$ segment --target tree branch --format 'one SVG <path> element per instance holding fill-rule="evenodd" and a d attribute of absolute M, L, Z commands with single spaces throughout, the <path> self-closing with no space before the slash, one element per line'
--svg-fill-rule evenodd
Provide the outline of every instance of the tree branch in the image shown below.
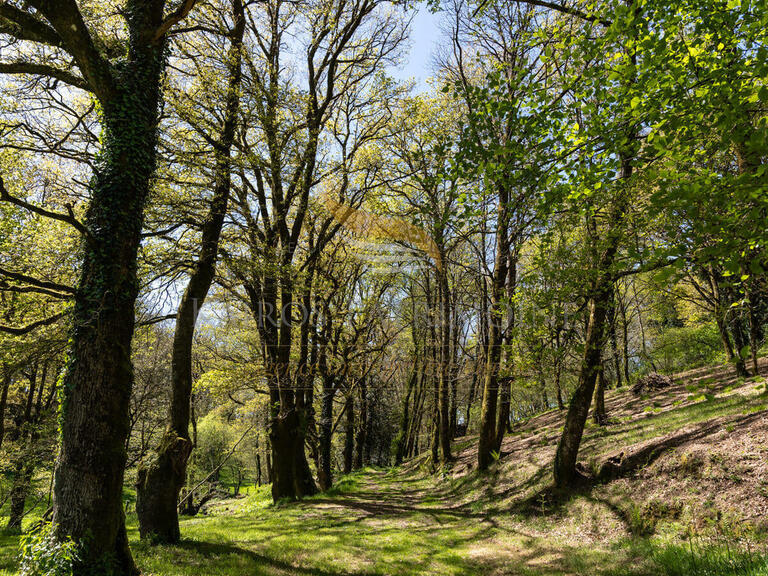
<path fill-rule="evenodd" d="M 139 327 L 151 325 L 162 322 L 167 320 L 171 320 L 176 318 L 176 314 L 170 314 L 168 315 L 160 316 L 137 322 L 135 326 Z"/>
<path fill-rule="evenodd" d="M 21 282 L 43 289 L 45 289 L 73 294 L 77 294 L 75 288 L 58 283 L 48 281 L 40 280 L 25 274 L 11 271 L 0 267 L 0 275 Z"/>
<path fill-rule="evenodd" d="M 30 4 L 34 7 L 47 19 L 62 41 L 63 47 L 74 57 L 83 76 L 104 105 L 114 94 L 114 82 L 111 65 L 97 49 L 90 31 L 83 18 L 76 0 L 29 0 Z"/>
<path fill-rule="evenodd" d="M 0 280 L 0 292 L 29 293 L 34 293 L 46 295 L 55 298 L 64 300 L 72 297 L 72 293 L 65 293 L 59 292 L 49 289 L 36 286 L 16 286 L 8 284 L 5 280 Z"/>
<path fill-rule="evenodd" d="M 0 175 L 0 201 L 4 201 L 8 202 L 44 217 L 61 221 L 69 224 L 81 233 L 89 241 L 93 241 L 93 237 L 90 232 L 83 223 L 76 219 L 71 203 L 66 205 L 67 210 L 67 214 L 51 211 L 27 202 L 13 196 L 9 193 L 5 187 L 2 177 Z"/>
<path fill-rule="evenodd" d="M 89 84 L 82 78 L 69 72 L 49 65 L 30 62 L 19 61 L 10 63 L 0 63 L 0 73 L 11 74 L 29 74 L 49 77 L 70 85 L 87 91 L 91 91 Z"/>
<path fill-rule="evenodd" d="M 194 494 L 196 490 L 216 474 L 236 451 L 237 448 L 247 435 L 255 426 L 255 424 L 246 429 L 244 432 L 218 465 L 214 469 L 210 474 L 197 484 L 178 502 L 177 506 L 179 507 Z"/>
<path fill-rule="evenodd" d="M 20 40 L 26 40 L 58 47 L 61 47 L 63 43 L 61 38 L 55 30 L 29 13 L 5 2 L 0 2 L 0 33 L 8 34 Z"/>
<path fill-rule="evenodd" d="M 533 6 L 546 8 L 590 22 L 598 23 L 606 27 L 611 26 L 612 22 L 609 20 L 585 13 L 577 8 L 567 6 L 555 2 L 551 2 L 544 0 L 515 0 L 516 2 Z M 474 17 L 489 4 L 490 0 L 481 0 L 478 6 L 473 13 Z"/>
<path fill-rule="evenodd" d="M 13 335 L 24 335 L 40 327 L 52 324 L 56 322 L 64 316 L 64 312 L 61 312 L 50 317 L 34 322 L 22 327 L 16 327 L 0 325 L 0 332 L 7 333 Z"/>
<path fill-rule="evenodd" d="M 157 42 L 163 38 L 173 26 L 185 18 L 196 4 L 197 0 L 183 0 L 182 4 L 165 18 L 156 32 L 153 40 Z"/>

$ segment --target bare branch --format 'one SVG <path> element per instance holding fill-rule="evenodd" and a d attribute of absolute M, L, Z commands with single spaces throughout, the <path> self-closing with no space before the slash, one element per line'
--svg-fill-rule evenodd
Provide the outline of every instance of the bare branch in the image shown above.
<path fill-rule="evenodd" d="M 63 293 L 48 289 L 35 286 L 13 286 L 4 281 L 0 281 L 0 292 L 29 293 L 34 293 L 46 295 L 55 298 L 64 300 L 73 298 L 71 293 Z"/>
<path fill-rule="evenodd" d="M 598 23 L 607 27 L 612 25 L 611 21 L 582 11 L 577 8 L 554 2 L 550 2 L 545 0 L 515 0 L 519 3 L 526 4 L 532 6 L 547 8 L 567 15 L 573 16 L 586 21 Z M 474 17 L 489 4 L 491 0 L 481 0 L 478 6 L 473 13 Z"/>
<path fill-rule="evenodd" d="M 151 325 L 162 322 L 167 320 L 171 320 L 176 318 L 176 314 L 167 314 L 169 315 L 160 316 L 137 322 L 136 326 L 139 327 Z"/>
<path fill-rule="evenodd" d="M 0 201 L 6 201 L 44 217 L 61 221 L 71 225 L 90 241 L 93 241 L 93 237 L 90 232 L 83 223 L 76 219 L 71 203 L 66 205 L 67 210 L 67 214 L 51 211 L 27 202 L 11 195 L 5 187 L 2 177 L 0 175 Z"/>
<path fill-rule="evenodd" d="M 40 327 L 50 325 L 56 322 L 63 317 L 65 313 L 61 312 L 52 316 L 32 323 L 22 327 L 16 327 L 0 325 L 0 332 L 2 332 L 14 335 L 23 335 L 33 331 Z"/>
<path fill-rule="evenodd" d="M 49 65 L 30 62 L 19 61 L 10 63 L 0 63 L 0 73 L 11 74 L 29 74 L 49 77 L 58 80 L 67 84 L 87 91 L 91 91 L 89 84 L 82 78 L 69 72 Z"/>
<path fill-rule="evenodd" d="M 26 283 L 39 288 L 61 292 L 75 294 L 76 290 L 72 287 L 65 285 L 59 283 L 41 280 L 25 274 L 11 271 L 0 267 L 0 275 L 4 276 L 13 280 Z"/>

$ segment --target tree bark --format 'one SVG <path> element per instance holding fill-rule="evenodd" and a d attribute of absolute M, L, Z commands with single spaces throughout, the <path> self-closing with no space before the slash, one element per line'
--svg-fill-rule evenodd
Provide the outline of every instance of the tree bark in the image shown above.
<path fill-rule="evenodd" d="M 9 517 L 7 525 L 7 529 L 12 532 L 21 532 L 26 500 L 30 490 L 32 477 L 34 470 L 34 464 L 32 458 L 20 458 L 15 467 L 13 482 L 11 490 L 10 500 Z"/>
<path fill-rule="evenodd" d="M 707 268 L 707 273 L 714 302 L 714 314 L 716 323 L 721 339 L 726 357 L 727 362 L 734 365 L 737 375 L 745 378 L 748 374 L 740 353 L 735 352 L 733 347 L 728 329 L 726 317 L 728 311 L 727 307 L 723 302 L 724 297 L 721 292 L 718 277 L 713 268 L 710 264 Z"/>
<path fill-rule="evenodd" d="M 406 393 L 404 397 L 397 439 L 395 447 L 395 465 L 398 466 L 402 463 L 406 453 L 408 438 L 409 425 L 411 418 L 410 409 L 412 396 L 417 383 L 419 366 L 418 358 L 416 357 L 412 371 L 407 384 Z"/>
<path fill-rule="evenodd" d="M 366 377 L 363 377 L 359 382 L 358 388 L 360 401 L 359 422 L 357 428 L 357 434 L 353 469 L 361 469 L 366 463 L 366 447 L 368 442 L 369 420 L 369 402 Z"/>
<path fill-rule="evenodd" d="M 578 384 L 571 398 L 564 426 L 555 457 L 554 468 L 555 485 L 560 488 L 571 486 L 577 478 L 576 462 L 583 432 L 597 379 L 599 375 L 604 327 L 611 288 L 608 279 L 603 279 L 593 292 L 589 307 L 589 315 L 584 354 Z"/>
<path fill-rule="evenodd" d="M 500 455 L 504 436 L 509 425 L 510 418 L 511 388 L 514 377 L 514 359 L 512 353 L 512 346 L 516 319 L 514 305 L 514 298 L 517 282 L 517 256 L 513 250 L 509 250 L 507 269 L 507 276 L 505 281 L 506 297 L 506 327 L 504 331 L 503 340 L 506 346 L 505 353 L 505 375 L 500 380 L 498 415 L 494 445 L 494 451 Z M 544 388 L 544 395 L 546 398 L 546 392 Z"/>
<path fill-rule="evenodd" d="M 758 303 L 755 295 L 754 282 L 750 280 L 746 286 L 746 292 L 748 311 L 750 354 L 753 376 L 759 376 L 758 356 L 760 336 L 760 323 L 758 315 Z"/>
<path fill-rule="evenodd" d="M 155 53 L 146 55 L 147 61 L 131 63 L 124 72 L 127 78 L 114 100 L 102 103 L 104 119 L 102 161 L 97 167 L 91 185 L 92 198 L 86 214 L 86 225 L 94 239 L 85 247 L 82 270 L 72 315 L 73 331 L 69 365 L 62 385 L 63 399 L 61 406 L 61 442 L 54 487 L 54 525 L 59 536 L 72 538 L 83 545 L 77 575 L 100 566 L 114 574 L 138 574 L 128 546 L 122 502 L 123 474 L 126 459 L 125 444 L 129 429 L 129 408 L 133 377 L 130 353 L 135 320 L 134 311 L 138 288 L 136 262 L 145 205 L 156 157 L 155 146 L 160 75 L 162 67 L 162 50 L 159 46 Z"/>
<path fill-rule="evenodd" d="M 593 420 L 597 425 L 602 426 L 607 425 L 607 415 L 605 405 L 605 387 L 606 382 L 604 364 L 601 364 L 598 373 L 594 399 Z"/>
<path fill-rule="evenodd" d="M 446 257 L 442 257 L 442 266 L 437 270 L 438 282 L 439 343 L 438 406 L 438 421 L 436 430 L 440 449 L 440 458 L 443 463 L 451 460 L 450 393 L 450 367 L 451 357 L 450 353 L 451 321 L 450 294 L 446 267 L 447 267 Z"/>
<path fill-rule="evenodd" d="M 332 378 L 323 378 L 321 416 L 319 424 L 319 447 L 318 454 L 319 458 L 318 465 L 318 482 L 320 490 L 325 491 L 331 488 L 333 480 L 332 477 L 332 463 L 331 459 L 332 447 L 333 407 L 334 398 L 336 389 Z"/>
<path fill-rule="evenodd" d="M 5 414 L 8 394 L 12 379 L 12 375 L 9 366 L 4 364 L 3 367 L 3 378 L 2 391 L 0 391 L 0 447 L 2 446 L 5 433 Z"/>
<path fill-rule="evenodd" d="M 502 333 L 504 289 L 507 275 L 508 258 L 510 243 L 508 234 L 509 216 L 509 192 L 502 186 L 499 191 L 496 233 L 496 244 L 494 270 L 491 285 L 491 305 L 489 313 L 488 347 L 481 410 L 481 419 L 478 446 L 478 468 L 482 471 L 487 469 L 493 459 L 492 454 L 496 447 L 497 433 L 497 410 L 499 391 L 499 375 L 502 346 Z"/>
<path fill-rule="evenodd" d="M 354 407 L 354 397 L 352 391 L 349 391 L 347 396 L 345 410 L 346 415 L 345 440 L 343 455 L 344 463 L 343 470 L 345 474 L 349 474 L 352 470 L 353 463 L 355 418 Z"/>
<path fill-rule="evenodd" d="M 231 184 L 231 149 L 233 144 L 239 109 L 239 89 L 241 81 L 241 52 L 245 23 L 244 11 L 240 0 L 233 0 L 234 28 L 230 33 L 231 44 L 227 55 L 228 75 L 224 120 L 215 153 L 214 186 L 210 209 L 203 224 L 199 258 L 191 275 L 177 313 L 172 354 L 170 421 L 157 449 L 139 467 L 137 478 L 137 495 L 136 508 L 141 538 L 156 543 L 177 543 L 180 539 L 177 505 L 180 491 L 186 479 L 187 463 L 193 447 L 189 434 L 190 410 L 192 387 L 192 347 L 197 316 L 206 298 L 214 277 L 220 237 L 228 206 Z"/>

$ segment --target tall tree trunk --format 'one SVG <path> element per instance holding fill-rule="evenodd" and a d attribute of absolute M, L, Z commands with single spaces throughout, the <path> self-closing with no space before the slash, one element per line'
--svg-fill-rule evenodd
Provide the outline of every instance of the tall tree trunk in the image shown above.
<path fill-rule="evenodd" d="M 231 44 L 227 55 L 228 77 L 224 120 L 215 153 L 214 186 L 210 209 L 203 224 L 199 258 L 191 275 L 177 312 L 172 354 L 170 422 L 154 453 L 142 461 L 137 474 L 137 495 L 136 508 L 141 538 L 156 543 L 177 543 L 180 539 L 177 505 L 180 491 L 186 479 L 187 463 L 193 447 L 189 434 L 190 406 L 192 387 L 192 347 L 197 316 L 206 298 L 214 277 L 220 236 L 229 201 L 231 182 L 231 149 L 233 144 L 239 109 L 239 89 L 241 81 L 241 50 L 245 24 L 243 7 L 240 0 L 233 0 L 234 28 L 230 34 Z"/>
<path fill-rule="evenodd" d="M 614 290 L 614 295 L 609 312 L 609 326 L 612 354 L 613 366 L 616 379 L 616 387 L 619 388 L 622 386 L 622 375 L 620 365 L 620 359 L 618 349 L 618 343 L 616 331 L 616 323 L 617 319 L 616 308 L 616 290 Z"/>
<path fill-rule="evenodd" d="M 623 353 L 622 353 L 624 377 L 625 381 L 629 386 L 630 382 L 629 359 L 628 325 L 628 320 L 626 312 L 626 305 L 622 298 L 620 301 L 620 308 L 622 320 L 622 332 Z"/>
<path fill-rule="evenodd" d="M 287 406 L 279 411 L 271 420 L 270 439 L 272 450 L 272 463 L 273 467 L 272 490 L 273 501 L 278 501 L 284 499 L 298 499 L 315 494 L 317 491 L 305 453 L 305 422 L 301 422 L 302 414 L 293 406 Z"/>
<path fill-rule="evenodd" d="M 333 405 L 336 388 L 335 387 L 333 378 L 323 377 L 321 416 L 319 424 L 318 476 L 318 481 L 320 490 L 325 491 L 331 488 L 333 480 L 332 477 L 332 464 L 331 460 L 332 446 L 333 410 Z"/>
<path fill-rule="evenodd" d="M 589 317 L 584 352 L 578 384 L 571 398 L 562 434 L 557 449 L 554 466 L 555 485 L 561 488 L 569 486 L 577 479 L 576 463 L 583 432 L 597 379 L 599 375 L 605 318 L 609 302 L 611 288 L 609 279 L 602 279 L 594 290 L 589 306 Z"/>
<path fill-rule="evenodd" d="M 734 365 L 737 375 L 741 377 L 749 376 L 747 372 L 740 354 L 735 353 L 728 330 L 726 316 L 728 311 L 727 307 L 723 302 L 723 296 L 721 292 L 717 275 L 710 264 L 707 268 L 707 273 L 714 302 L 714 314 L 716 323 L 721 339 L 726 357 L 727 362 Z"/>
<path fill-rule="evenodd" d="M 596 425 L 603 426 L 607 424 L 607 416 L 605 404 L 605 392 L 606 384 L 604 364 L 601 364 L 598 374 L 594 400 L 593 419 Z"/>
<path fill-rule="evenodd" d="M 478 377 L 478 367 L 477 362 L 473 371 L 469 389 L 468 393 L 465 417 L 465 426 L 468 434 L 469 430 L 471 421 L 470 419 L 472 406 L 474 402 Z"/>
<path fill-rule="evenodd" d="M 409 458 L 418 455 L 418 440 L 421 428 L 423 413 L 424 415 L 424 406 L 426 397 L 427 369 L 426 360 L 419 373 L 419 379 L 416 390 L 416 398 L 412 412 L 413 415 L 409 425 L 408 440 L 406 448 L 406 454 Z"/>
<path fill-rule="evenodd" d="M 129 409 L 133 378 L 131 358 L 135 303 L 139 287 L 136 264 L 145 204 L 155 166 L 156 152 L 155 148 L 160 76 L 162 68 L 162 46 L 155 53 L 146 55 L 146 61 L 133 62 L 124 69 L 125 80 L 113 98 L 103 104 L 103 146 L 91 185 L 91 200 L 86 213 L 85 224 L 92 237 L 86 246 L 72 317 L 73 329 L 69 364 L 62 387 L 60 450 L 55 473 L 53 522 L 59 538 L 70 537 L 85 544 L 76 574 L 82 574 L 98 565 L 115 575 L 138 574 L 128 546 L 122 501 L 123 475 L 126 459 L 125 443 L 129 430 Z"/>
<path fill-rule="evenodd" d="M 748 312 L 749 336 L 750 354 L 753 376 L 759 376 L 759 366 L 758 362 L 760 322 L 758 316 L 758 304 L 755 292 L 754 282 L 751 278 L 746 285 L 745 289 L 746 293 Z"/>
<path fill-rule="evenodd" d="M 367 387 L 367 382 L 364 376 L 359 382 L 358 386 L 360 402 L 360 416 L 357 430 L 356 447 L 353 469 L 361 469 L 366 462 L 365 457 L 366 446 L 368 442 L 369 420 L 369 401 Z"/>
<path fill-rule="evenodd" d="M 419 365 L 418 358 L 416 358 L 410 377 L 409 377 L 403 402 L 398 434 L 395 446 L 395 465 L 398 466 L 402 463 L 406 453 L 408 438 L 409 423 L 411 419 L 410 409 L 411 399 L 415 389 L 418 377 Z"/>
<path fill-rule="evenodd" d="M 12 379 L 10 368 L 7 364 L 3 364 L 3 374 L 2 389 L 0 392 L 0 447 L 2 446 L 5 433 L 5 414 L 7 403 L 7 399 Z"/>
<path fill-rule="evenodd" d="M 20 532 L 22 528 L 22 522 L 24 515 L 25 505 L 29 492 L 34 469 L 34 459 L 31 455 L 27 454 L 21 456 L 15 466 L 10 498 L 9 518 L 7 525 L 8 530 L 14 532 Z"/>
<path fill-rule="evenodd" d="M 621 151 L 621 165 L 620 180 L 616 194 L 609 208 L 608 221 L 602 253 L 595 252 L 595 276 L 590 291 L 585 345 L 578 383 L 569 403 L 566 419 L 556 452 L 553 469 L 554 482 L 557 488 L 567 488 L 577 480 L 578 474 L 576 467 L 578 453 L 594 391 L 601 368 L 601 361 L 606 329 L 606 320 L 613 298 L 615 280 L 613 274 L 613 267 L 623 233 L 624 220 L 629 206 L 629 193 L 627 181 L 631 178 L 633 171 L 634 149 Z M 593 242 L 597 241 L 596 225 L 593 217 L 588 216 L 588 232 Z M 627 140 L 634 141 L 635 133 L 630 129 Z"/>
<path fill-rule="evenodd" d="M 517 257 L 514 250 L 509 250 L 505 284 L 506 292 L 506 327 L 504 331 L 503 339 L 505 346 L 505 374 L 500 380 L 498 415 L 494 445 L 494 450 L 500 455 L 503 439 L 506 431 L 509 426 L 510 416 L 511 388 L 514 377 L 514 358 L 512 352 L 512 348 L 516 318 L 513 304 L 517 281 Z"/>
<path fill-rule="evenodd" d="M 355 422 L 354 399 L 352 391 L 348 391 L 347 396 L 345 409 L 346 415 L 345 438 L 343 457 L 344 459 L 343 470 L 345 474 L 349 474 L 352 470 L 354 455 L 354 434 Z"/>
<path fill-rule="evenodd" d="M 438 293 L 439 303 L 438 310 L 440 315 L 439 328 L 439 349 L 438 404 L 439 408 L 437 433 L 439 438 L 440 456 L 442 462 L 447 462 L 452 459 L 451 450 L 450 397 L 450 373 L 451 355 L 450 351 L 451 331 L 451 317 L 450 296 L 445 257 L 442 257 L 442 266 L 438 271 Z"/>
<path fill-rule="evenodd" d="M 497 436 L 497 408 L 499 392 L 499 375 L 502 345 L 502 333 L 504 290 L 507 274 L 508 258 L 510 243 L 508 235 L 509 213 L 509 193 L 502 186 L 499 191 L 494 271 L 491 286 L 491 307 L 489 313 L 488 348 L 486 356 L 486 367 L 484 380 L 480 430 L 478 445 L 478 467 L 481 471 L 486 470 L 492 461 L 492 453 L 495 449 Z"/>

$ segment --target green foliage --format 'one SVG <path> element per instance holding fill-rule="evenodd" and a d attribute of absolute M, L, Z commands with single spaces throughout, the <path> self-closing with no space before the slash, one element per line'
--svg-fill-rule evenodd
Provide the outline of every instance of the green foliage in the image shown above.
<path fill-rule="evenodd" d="M 78 546 L 71 540 L 62 541 L 55 535 L 51 525 L 44 525 L 36 531 L 24 535 L 20 542 L 20 576 L 71 576 L 74 567 L 78 559 Z"/>
<path fill-rule="evenodd" d="M 654 551 L 652 557 L 657 566 L 668 576 L 768 576 L 768 555 L 736 547 L 735 542 L 730 542 L 726 537 L 712 543 L 695 538 L 691 538 L 687 545 L 670 545 Z"/>
<path fill-rule="evenodd" d="M 651 358 L 660 370 L 665 373 L 672 373 L 716 363 L 723 358 L 722 345 L 717 328 L 712 322 L 697 326 L 675 327 L 663 329 L 654 341 L 653 348 L 650 354 Z"/>

